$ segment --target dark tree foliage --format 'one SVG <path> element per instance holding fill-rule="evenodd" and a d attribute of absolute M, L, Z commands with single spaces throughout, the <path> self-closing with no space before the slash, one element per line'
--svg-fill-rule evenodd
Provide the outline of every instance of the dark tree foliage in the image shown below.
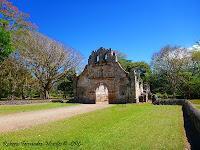
<path fill-rule="evenodd" d="M 186 98 L 190 99 L 195 98 L 200 98 L 200 45 L 199 43 L 191 50 L 189 50 L 185 48 L 173 46 L 168 45 L 163 48 L 157 53 L 154 54 L 151 63 L 153 71 L 150 79 L 151 89 L 153 93 L 163 94 L 168 95 L 165 97 L 172 96 L 178 98 Z"/>
<path fill-rule="evenodd" d="M 0 62 L 1 62 L 6 58 L 12 53 L 13 49 L 12 43 L 11 32 L 5 29 L 5 25 L 3 25 L 7 23 L 6 22 L 2 20 L 0 20 Z"/>
<path fill-rule="evenodd" d="M 61 91 L 62 91 L 63 95 L 64 98 L 71 97 L 73 97 L 73 80 L 75 75 L 76 75 L 75 71 L 71 70 L 70 70 L 66 77 L 67 78 L 65 78 L 61 81 L 60 82 L 57 87 L 58 90 Z"/>
<path fill-rule="evenodd" d="M 145 62 L 134 62 L 130 60 L 128 60 L 124 58 L 120 58 L 119 61 L 119 62 L 124 69 L 128 72 L 129 72 L 133 69 L 139 72 L 141 76 L 144 81 L 145 82 L 149 82 L 149 79 L 151 74 L 151 70 L 149 64 L 148 64 Z"/>
<path fill-rule="evenodd" d="M 36 29 L 36 26 L 32 24 L 29 20 L 29 15 L 21 11 L 15 6 L 10 2 L 7 0 L 0 0 L 0 62 L 1 62 L 10 55 L 13 51 L 16 43 L 15 44 L 14 35 L 17 34 L 19 33 L 17 32 L 23 32 L 26 30 L 32 30 Z"/>

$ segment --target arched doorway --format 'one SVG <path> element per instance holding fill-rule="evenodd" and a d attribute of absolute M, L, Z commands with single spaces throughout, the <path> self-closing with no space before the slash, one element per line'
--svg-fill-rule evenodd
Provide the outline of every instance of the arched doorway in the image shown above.
<path fill-rule="evenodd" d="M 96 103 L 108 103 L 109 98 L 108 97 L 108 90 L 107 86 L 104 85 L 106 84 L 100 83 L 98 87 L 97 87 L 95 92 L 96 96 Z"/>

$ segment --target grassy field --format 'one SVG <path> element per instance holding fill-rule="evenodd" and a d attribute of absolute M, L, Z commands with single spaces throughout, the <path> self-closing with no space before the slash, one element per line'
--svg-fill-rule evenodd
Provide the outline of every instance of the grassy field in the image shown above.
<path fill-rule="evenodd" d="M 30 111 L 43 110 L 53 108 L 63 107 L 67 106 L 76 105 L 74 104 L 58 103 L 42 103 L 38 104 L 34 104 L 20 105 L 0 105 L 0 115 L 11 114 L 9 113 L 24 112 Z"/>
<path fill-rule="evenodd" d="M 199 109 L 200 109 L 200 106 L 195 106 Z"/>
<path fill-rule="evenodd" d="M 195 107 L 199 109 L 200 109 L 200 105 L 196 105 Z"/>
<path fill-rule="evenodd" d="M 150 104 L 132 104 L 127 105 L 119 105 L 90 113 L 79 115 L 69 119 L 38 126 L 33 128 L 4 134 L 0 136 L 0 149 L 49 149 L 99 149 L 97 150 L 106 149 L 154 149 L 184 149 L 184 140 L 183 123 L 181 107 L 179 106 L 154 106 Z"/>
<path fill-rule="evenodd" d="M 191 102 L 196 105 L 194 106 L 199 109 L 200 109 L 200 99 L 195 99 L 197 100 L 190 100 L 190 102 Z"/>
<path fill-rule="evenodd" d="M 195 99 L 197 100 L 190 100 L 190 102 L 192 102 L 194 104 L 199 104 L 200 106 L 200 99 Z"/>

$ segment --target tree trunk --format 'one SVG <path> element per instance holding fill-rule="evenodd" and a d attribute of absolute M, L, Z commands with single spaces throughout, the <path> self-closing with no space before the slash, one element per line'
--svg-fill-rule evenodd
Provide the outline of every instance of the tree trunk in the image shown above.
<path fill-rule="evenodd" d="M 23 91 L 22 94 L 22 100 L 25 100 L 25 96 Z"/>
<path fill-rule="evenodd" d="M 173 92 L 173 97 L 175 100 L 176 96 L 176 86 L 174 85 L 172 86 Z"/>
<path fill-rule="evenodd" d="M 42 99 L 49 99 L 49 90 L 44 89 L 42 92 L 42 97 L 41 95 Z"/>
<path fill-rule="evenodd" d="M 45 90 L 45 99 L 49 99 L 49 91 L 47 90 Z"/>
<path fill-rule="evenodd" d="M 21 95 L 22 99 L 25 100 L 24 88 L 22 84 Z"/>
<path fill-rule="evenodd" d="M 14 91 L 15 93 L 14 87 L 12 87 L 11 90 L 10 100 L 14 100 L 15 98 Z"/>
<path fill-rule="evenodd" d="M 173 91 L 173 96 L 174 100 L 176 97 L 177 85 L 176 87 L 177 83 L 176 85 L 176 79 L 173 79 L 172 77 L 172 83 L 171 83 Z"/>
<path fill-rule="evenodd" d="M 191 90 L 189 86 L 188 95 L 189 99 L 191 99 Z"/>
<path fill-rule="evenodd" d="M 173 91 L 173 96 L 174 100 L 176 97 L 176 93 L 177 92 Z"/>

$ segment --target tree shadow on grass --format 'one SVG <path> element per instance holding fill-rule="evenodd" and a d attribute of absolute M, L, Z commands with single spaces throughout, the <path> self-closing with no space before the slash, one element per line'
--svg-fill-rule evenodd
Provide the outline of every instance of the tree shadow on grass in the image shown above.
<path fill-rule="evenodd" d="M 187 138 L 189 143 L 190 143 L 191 149 L 192 150 L 200 150 L 200 135 L 193 125 L 187 113 L 185 113 L 187 112 L 183 110 L 184 126 Z"/>

